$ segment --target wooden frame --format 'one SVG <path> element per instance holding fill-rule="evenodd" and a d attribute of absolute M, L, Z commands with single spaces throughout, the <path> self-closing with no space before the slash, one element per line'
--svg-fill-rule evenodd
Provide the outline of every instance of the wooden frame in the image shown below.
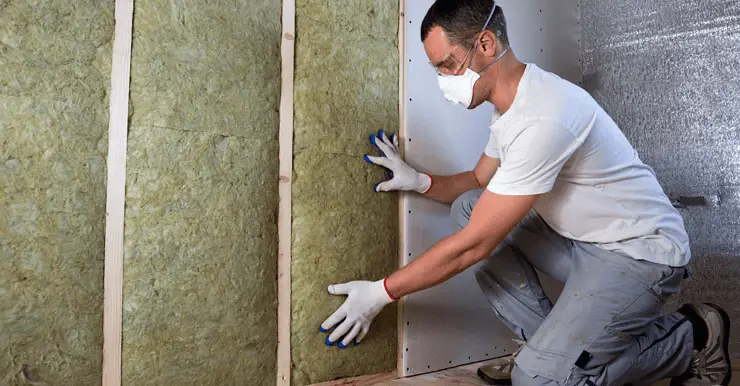
<path fill-rule="evenodd" d="M 105 257 L 103 328 L 103 349 L 102 386 L 121 386 L 121 367 L 123 287 L 123 248 L 126 172 L 126 158 L 132 36 L 132 24 L 134 0 L 115 0 L 115 26 L 112 59 L 109 123 L 109 144 L 107 158 L 107 179 Z"/>
<path fill-rule="evenodd" d="M 281 63 L 281 82 L 279 145 L 279 199 L 278 222 L 278 321 L 277 374 L 276 385 L 281 386 L 291 386 L 291 327 L 291 254 L 292 226 L 292 204 L 291 200 L 293 144 L 293 103 L 295 22 L 295 0 L 283 0 L 282 16 Z"/>
<path fill-rule="evenodd" d="M 398 38 L 399 60 L 399 124 L 398 135 L 400 139 L 405 139 L 405 83 L 406 61 L 405 49 L 406 21 L 405 13 L 406 7 L 406 0 L 399 0 L 399 19 Z M 403 374 L 403 349 L 404 345 L 403 334 L 404 328 L 403 317 L 404 297 L 397 302 L 397 360 L 397 375 Z M 401 192 L 399 195 L 398 207 L 399 211 L 399 234 L 398 269 L 404 266 L 404 214 L 406 209 L 404 203 L 404 198 L 405 193 Z M 400 142 L 405 144 L 405 140 Z"/>

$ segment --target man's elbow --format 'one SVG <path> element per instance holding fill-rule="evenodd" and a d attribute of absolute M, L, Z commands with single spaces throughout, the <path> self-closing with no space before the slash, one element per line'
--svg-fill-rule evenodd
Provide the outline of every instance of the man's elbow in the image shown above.
<path fill-rule="evenodd" d="M 472 182 L 468 184 L 474 189 L 482 189 L 486 187 L 487 186 L 487 182 L 484 183 L 481 178 L 475 170 L 469 172 L 470 177 L 471 181 Z"/>

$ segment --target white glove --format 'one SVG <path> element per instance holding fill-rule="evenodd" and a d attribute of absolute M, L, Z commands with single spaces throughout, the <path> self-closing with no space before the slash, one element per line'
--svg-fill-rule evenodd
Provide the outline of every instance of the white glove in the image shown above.
<path fill-rule="evenodd" d="M 392 140 L 389 140 L 383 130 L 380 130 L 377 137 L 374 135 L 369 136 L 371 141 L 385 156 L 377 157 L 366 155 L 363 157 L 367 162 L 385 167 L 392 172 L 392 179 L 380 183 L 375 186 L 375 192 L 396 190 L 411 191 L 415 191 L 422 194 L 427 192 L 431 186 L 431 177 L 426 174 L 418 172 L 411 167 L 401 159 L 399 150 L 398 135 L 392 134 Z"/>
<path fill-rule="evenodd" d="M 343 337 L 337 346 L 342 349 L 348 346 L 354 340 L 356 345 L 360 343 L 367 333 L 374 318 L 382 309 L 386 305 L 396 300 L 392 298 L 385 288 L 384 280 L 374 282 L 366 281 L 353 281 L 348 283 L 331 285 L 327 288 L 330 294 L 337 295 L 347 295 L 346 300 L 332 315 L 321 324 L 320 331 L 325 332 L 338 325 L 326 340 L 326 345 L 332 345 Z"/>

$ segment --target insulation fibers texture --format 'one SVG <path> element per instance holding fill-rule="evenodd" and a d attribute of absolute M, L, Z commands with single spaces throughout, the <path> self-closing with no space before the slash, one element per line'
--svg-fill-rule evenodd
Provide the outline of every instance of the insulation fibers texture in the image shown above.
<path fill-rule="evenodd" d="M 294 385 L 303 385 L 334 379 L 394 370 L 396 362 L 396 308 L 389 305 L 375 320 L 368 335 L 360 345 L 340 350 L 335 346 L 329 347 L 323 342 L 327 335 L 319 333 L 319 324 L 342 304 L 344 297 L 328 295 L 327 285 L 354 280 L 379 280 L 398 267 L 398 210 L 396 193 L 374 193 L 373 185 L 384 178 L 381 168 L 366 164 L 361 155 L 373 152 L 367 136 L 381 128 L 394 133 L 398 127 L 398 2 L 394 0 L 353 0 L 345 1 L 301 0 L 296 3 L 296 35 L 294 169 L 292 193 L 292 360 Z"/>
<path fill-rule="evenodd" d="M 276 374 L 277 317 L 276 268 L 277 264 L 278 148 L 280 69 L 281 2 L 264 0 L 151 0 L 135 2 L 131 89 L 131 112 L 128 149 L 125 224 L 123 340 L 123 379 L 125 385 L 274 385 Z"/>
<path fill-rule="evenodd" d="M 723 306 L 734 320 L 740 320 L 740 311 L 738 279 L 740 275 L 740 113 L 740 2 L 735 0 L 693 1 L 613 0 L 582 0 L 584 78 L 586 87 L 613 117 L 637 149 L 643 161 L 652 166 L 669 196 L 705 196 L 708 204 L 681 209 L 692 244 L 692 264 L 694 277 L 684 283 L 676 302 L 713 302 Z M 731 336 L 731 352 L 740 357 L 740 334 L 734 332 Z"/>
<path fill-rule="evenodd" d="M 97 385 L 101 378 L 105 206 L 108 94 L 113 26 L 113 1 L 78 0 L 72 8 L 67 1 L 43 0 L 0 0 L 0 385 L 26 385 L 30 382 L 54 385 Z"/>

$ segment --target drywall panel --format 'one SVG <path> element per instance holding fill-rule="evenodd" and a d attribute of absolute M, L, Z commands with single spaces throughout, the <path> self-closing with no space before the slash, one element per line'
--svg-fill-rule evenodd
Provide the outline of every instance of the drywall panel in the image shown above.
<path fill-rule="evenodd" d="M 584 45 L 584 85 L 619 125 L 646 163 L 653 167 L 666 192 L 673 197 L 703 197 L 707 204 L 680 209 L 692 243 L 694 278 L 685 282 L 682 291 L 675 300 L 677 304 L 687 301 L 710 301 L 725 307 L 734 321 L 740 319 L 737 279 L 740 274 L 740 114 L 740 2 L 733 0 L 698 2 L 683 0 L 670 2 L 642 0 L 583 0 Z M 740 333 L 730 336 L 733 354 L 740 357 Z"/>
<path fill-rule="evenodd" d="M 4 1 L 0 6 L 0 385 L 50 384 L 57 385 L 97 385 L 101 380 L 104 230 L 108 100 L 113 22 L 113 2 L 80 0 L 72 7 L 65 1 Z"/>
<path fill-rule="evenodd" d="M 276 298 L 278 172 L 278 114 L 280 79 L 280 2 L 247 0 L 235 1 L 212 0 L 182 1 L 136 1 L 131 80 L 131 121 L 128 143 L 124 254 L 123 375 L 125 385 L 275 385 L 277 303 Z"/>
<path fill-rule="evenodd" d="M 513 334 L 499 322 L 478 287 L 473 274 L 474 266 L 444 284 L 407 297 L 403 307 L 403 356 L 401 372 L 406 376 L 432 371 L 503 355 L 511 351 Z M 447 103 L 437 85 L 436 74 L 430 67 L 420 39 L 420 24 L 433 0 L 407 1 L 406 47 L 405 136 L 406 160 L 419 170 L 433 174 L 448 175 L 472 169 L 482 153 L 490 132 L 488 128 L 493 110 L 490 103 L 471 111 Z M 505 1 L 496 2 L 504 10 L 513 51 L 521 61 L 532 62 L 575 83 L 581 82 L 579 3 L 574 0 L 553 1 L 549 0 Z M 452 231 L 449 207 L 416 195 L 406 195 L 403 201 L 404 245 L 403 255 L 407 264 Z M 551 289 L 558 289 L 556 284 L 548 284 Z"/>
<path fill-rule="evenodd" d="M 360 345 L 342 349 L 324 344 L 327 334 L 319 333 L 319 325 L 343 303 L 344 297 L 328 295 L 327 285 L 354 280 L 378 280 L 393 272 L 398 267 L 398 218 L 397 193 L 374 193 L 373 185 L 383 179 L 383 169 L 364 163 L 362 156 L 373 151 L 367 136 L 381 128 L 391 131 L 398 127 L 398 54 L 397 39 L 399 8 L 397 0 L 367 0 L 333 1 L 305 0 L 296 3 L 296 33 L 294 170 L 292 192 L 292 340 L 293 384 L 302 385 L 340 378 L 391 371 L 396 367 L 396 309 L 390 305 L 376 318 L 368 335 Z"/>

